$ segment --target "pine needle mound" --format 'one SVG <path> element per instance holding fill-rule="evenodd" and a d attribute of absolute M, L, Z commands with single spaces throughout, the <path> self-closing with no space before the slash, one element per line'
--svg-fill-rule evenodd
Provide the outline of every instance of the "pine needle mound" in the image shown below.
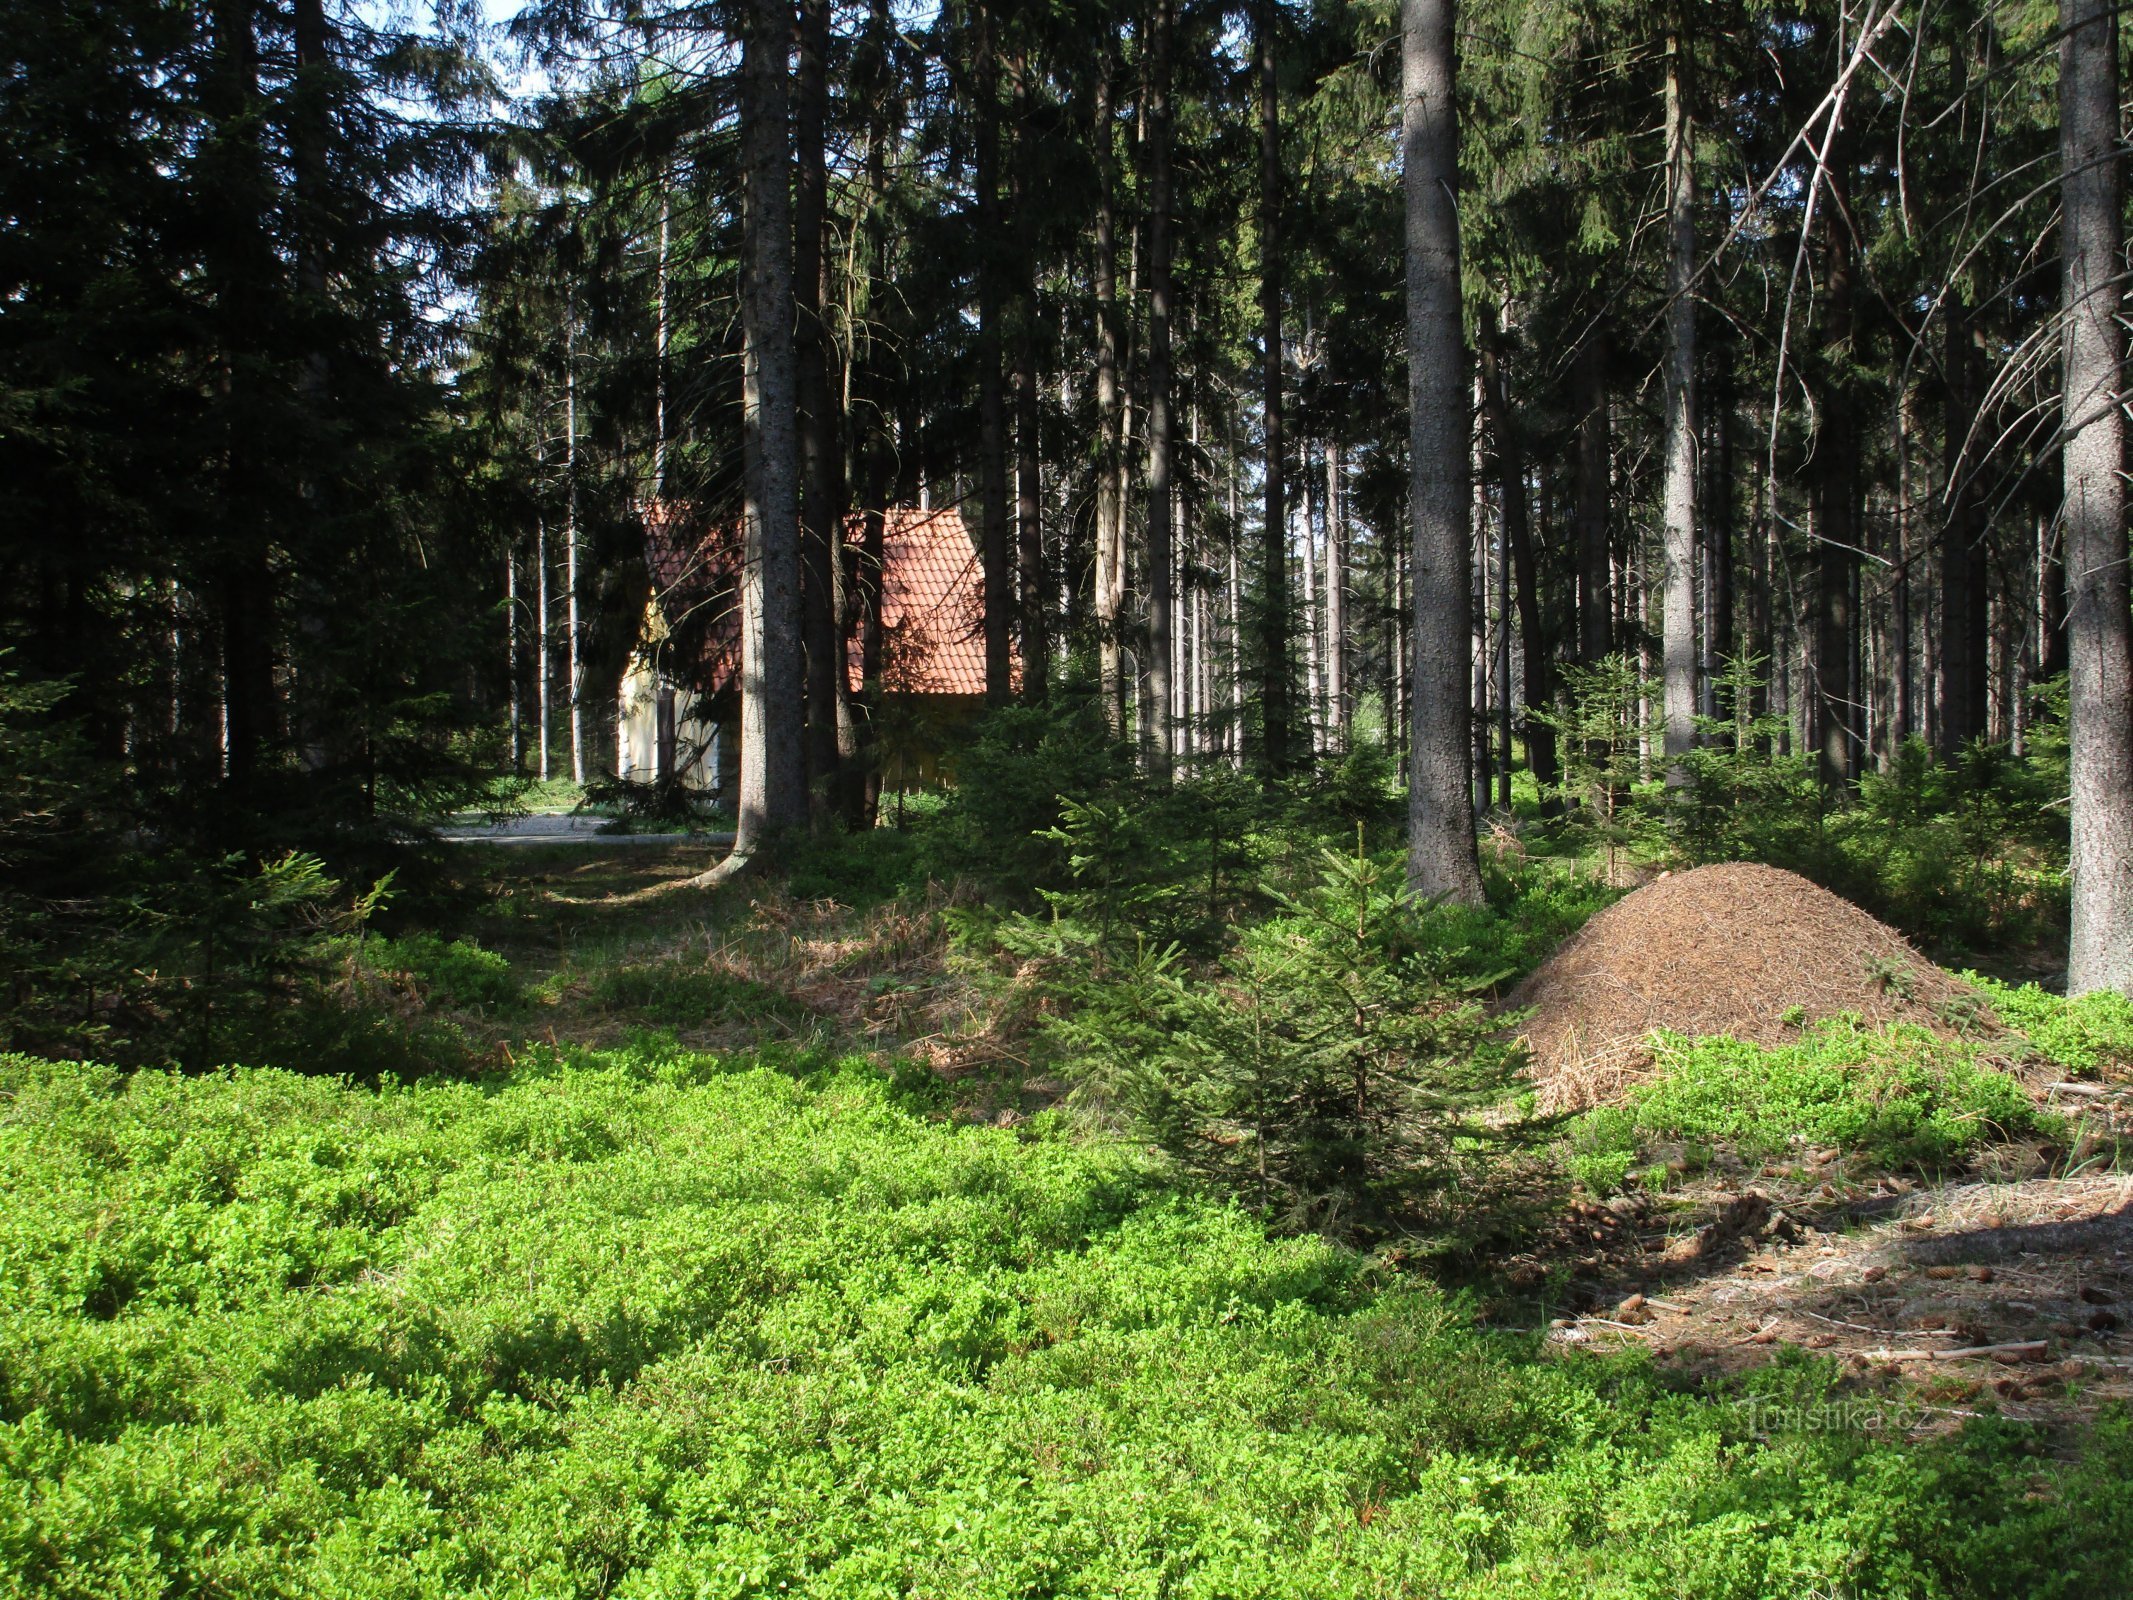
<path fill-rule="evenodd" d="M 1895 931 L 1845 900 L 1795 873 L 1759 864 L 1725 863 L 1664 875 L 1594 917 L 1519 985 L 1507 1005 L 1532 1013 L 1520 1026 L 1544 1109 L 1574 1110 L 1609 1101 L 1649 1074 L 1652 1058 L 1647 1039 L 1657 1029 L 1693 1036 L 1719 1034 L 1775 1046 L 1796 1038 L 1802 1025 L 1850 1012 L 1873 1024 L 1906 1020 L 1948 1036 L 1965 1020 L 1975 1032 L 1980 1008 L 1974 992 L 1923 956 Z"/>

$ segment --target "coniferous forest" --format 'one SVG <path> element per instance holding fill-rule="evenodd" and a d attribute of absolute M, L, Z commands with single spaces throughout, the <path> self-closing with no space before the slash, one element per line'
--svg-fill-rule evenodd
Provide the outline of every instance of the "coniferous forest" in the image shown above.
<path fill-rule="evenodd" d="M 0 0 L 0 1594 L 21 1595 L 2105 1597 L 2133 1574 L 2133 592 L 2128 583 L 2127 49 L 2116 0 L 990 0 Z"/>

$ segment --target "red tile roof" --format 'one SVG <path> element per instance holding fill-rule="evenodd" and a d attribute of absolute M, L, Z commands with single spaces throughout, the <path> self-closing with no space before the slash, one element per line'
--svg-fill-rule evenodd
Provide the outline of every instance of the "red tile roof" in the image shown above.
<path fill-rule="evenodd" d="M 883 688 L 890 693 L 978 696 L 986 691 L 982 629 L 983 586 L 978 557 L 958 509 L 898 506 L 887 511 L 882 560 Z M 740 665 L 740 618 L 736 577 L 740 561 L 740 527 L 731 523 L 705 529 L 687 503 L 663 501 L 642 507 L 648 566 L 674 641 L 675 667 L 702 693 L 717 694 L 737 685 Z M 847 521 L 845 537 L 856 564 L 864 521 L 856 513 Z M 855 689 L 860 685 L 857 639 L 847 642 L 847 669 Z"/>

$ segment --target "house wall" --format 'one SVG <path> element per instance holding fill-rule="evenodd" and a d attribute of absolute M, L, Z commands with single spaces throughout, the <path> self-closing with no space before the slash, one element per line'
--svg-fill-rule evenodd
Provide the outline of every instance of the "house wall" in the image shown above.
<path fill-rule="evenodd" d="M 675 720 L 674 745 L 677 771 L 684 788 L 716 796 L 729 793 L 738 760 L 734 733 L 705 703 L 685 689 L 669 687 Z M 658 764 L 660 682 L 640 652 L 634 656 L 619 686 L 616 731 L 616 775 L 628 781 L 655 782 Z"/>

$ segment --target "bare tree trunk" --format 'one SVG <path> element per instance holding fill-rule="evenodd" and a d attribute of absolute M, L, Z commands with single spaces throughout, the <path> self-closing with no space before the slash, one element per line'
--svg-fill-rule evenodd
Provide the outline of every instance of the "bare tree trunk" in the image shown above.
<path fill-rule="evenodd" d="M 1327 708 L 1328 748 L 1339 753 L 1348 747 L 1350 721 L 1347 694 L 1345 653 L 1347 545 L 1343 494 L 1342 447 L 1336 439 L 1328 439 L 1326 446 L 1326 533 L 1324 557 L 1323 598 L 1325 617 L 1325 692 Z"/>
<path fill-rule="evenodd" d="M 1414 890 L 1428 897 L 1478 905 L 1482 897 L 1470 795 L 1466 733 L 1469 713 L 1464 657 L 1468 631 L 1467 359 L 1463 343 L 1457 198 L 1459 140 L 1456 111 L 1453 0 L 1403 0 L 1403 155 L 1405 202 L 1414 640 L 1407 877 Z"/>
<path fill-rule="evenodd" d="M 1736 713 L 1730 701 L 1722 703 L 1712 684 L 1739 652 L 1737 635 L 1735 564 L 1735 430 L 1732 345 L 1722 342 L 1715 353 L 1716 394 L 1711 397 L 1709 425 L 1712 441 L 1712 475 L 1706 477 L 1707 490 L 1703 507 L 1707 580 L 1705 588 L 1706 672 L 1705 698 L 1711 717 L 1731 719 Z"/>
<path fill-rule="evenodd" d="M 1988 699 L 1988 594 L 1983 547 L 1978 445 L 1971 437 L 1979 407 L 1979 360 L 1968 311 L 1958 288 L 1946 296 L 1944 322 L 1946 511 L 1941 553 L 1942 601 L 1938 749 L 1949 760 L 1985 731 Z"/>
<path fill-rule="evenodd" d="M 742 667 L 739 791 L 736 839 L 730 859 L 713 873 L 737 871 L 773 831 L 804 824 L 808 812 L 803 743 L 796 373 L 793 320 L 791 181 L 793 168 L 786 85 L 792 22 L 789 0 L 752 0 L 742 62 L 742 141 L 745 181 L 743 256 L 745 550 L 741 577 Z"/>
<path fill-rule="evenodd" d="M 1511 543 L 1508 527 L 1510 501 L 1517 500 L 1523 516 L 1524 485 L 1519 482 L 1503 485 L 1503 525 L 1498 528 L 1493 611 L 1496 634 L 1493 676 L 1495 684 L 1497 806 L 1508 815 L 1512 808 L 1513 769 Z"/>
<path fill-rule="evenodd" d="M 1666 126 L 1669 239 L 1667 279 L 1665 378 L 1664 589 L 1662 605 L 1664 740 L 1667 785 L 1678 789 L 1690 781 L 1684 760 L 1695 743 L 1697 702 L 1697 614 L 1695 589 L 1698 455 L 1696 316 L 1693 283 L 1696 250 L 1693 124 L 1686 102 L 1682 40 L 1676 35 L 1667 44 Z"/>
<path fill-rule="evenodd" d="M 1042 480 L 1038 362 L 1038 301 L 1033 199 L 1030 192 L 1028 156 L 1018 144 L 1017 175 L 1018 272 L 1021 298 L 1015 381 L 1017 456 L 1017 559 L 1020 607 L 1019 640 L 1023 698 L 1034 705 L 1047 699 L 1050 658 L 1047 580 L 1042 523 Z M 1027 87 L 1018 90 L 1018 105 L 1027 106 Z M 1028 73 L 1026 62 L 1019 76 L 1026 86 Z"/>
<path fill-rule="evenodd" d="M 1861 728 L 1854 663 L 1860 541 L 1857 514 L 1859 454 L 1850 368 L 1853 347 L 1855 266 L 1850 206 L 1849 139 L 1838 129 L 1830 135 L 1830 161 L 1821 219 L 1824 238 L 1824 298 L 1822 340 L 1822 410 L 1814 445 L 1814 531 L 1819 547 L 1814 673 L 1816 686 L 1814 729 L 1820 782 L 1826 791 L 1849 789 L 1857 774 L 1856 746 Z"/>
<path fill-rule="evenodd" d="M 235 358 L 247 341 L 252 295 L 274 269 L 262 219 L 245 217 L 220 230 L 208 262 L 220 320 L 219 385 L 229 427 L 224 439 L 220 490 L 228 554 L 218 562 L 213 586 L 221 629 L 222 775 L 240 796 L 247 792 L 278 733 L 280 705 L 274 669 L 276 654 L 276 587 L 268 553 L 269 533 L 256 491 L 255 438 L 238 420 L 249 394 L 248 363 Z M 256 130 L 261 116 L 257 22 L 252 0 L 217 0 L 211 9 L 214 53 L 206 69 L 201 98 L 214 124 L 211 137 L 224 146 L 222 162 L 243 167 L 242 180 L 254 180 L 263 159 Z"/>
<path fill-rule="evenodd" d="M 1595 321 L 1577 350 L 1573 366 L 1574 405 L 1578 416 L 1574 518 L 1578 579 L 1578 659 L 1589 667 L 1607 656 L 1614 647 L 1613 600 L 1610 582 L 1609 503 L 1611 492 L 1611 448 L 1607 390 L 1608 340 L 1604 325 Z"/>
<path fill-rule="evenodd" d="M 1305 503 L 1301 520 L 1302 546 L 1297 566 L 1301 585 L 1301 613 L 1304 675 L 1304 718 L 1310 748 L 1315 754 L 1323 750 L 1324 723 L 1321 672 L 1321 623 L 1317 587 L 1318 545 L 1317 529 L 1322 512 L 1319 481 L 1311 473 L 1311 449 L 1307 438 L 1299 443 L 1299 471 L 1305 482 Z"/>
<path fill-rule="evenodd" d="M 1287 515 L 1284 490 L 1281 178 L 1275 38 L 1279 14 L 1278 0 L 1259 0 L 1255 19 L 1259 92 L 1260 160 L 1260 289 L 1264 451 L 1261 574 L 1261 711 L 1264 737 L 1263 766 L 1269 776 L 1281 776 L 1289 770 L 1293 740 L 1289 654 Z"/>
<path fill-rule="evenodd" d="M 876 721 L 882 665 L 881 583 L 887 514 L 895 470 L 894 428 L 878 382 L 879 364 L 872 333 L 858 334 L 845 375 L 846 385 L 869 402 L 855 409 L 847 396 L 843 409 L 859 429 L 854 454 L 860 546 L 840 551 L 844 608 L 839 620 L 840 637 L 849 642 L 857 634 L 859 684 L 841 699 L 838 730 L 841 785 L 840 807 L 850 827 L 871 829 L 877 821 L 881 779 Z M 895 110 L 888 53 L 893 35 L 890 0 L 869 0 L 868 19 L 852 64 L 852 90 L 869 106 L 864 163 L 867 202 L 860 220 L 856 254 L 872 281 L 856 273 L 846 292 L 854 297 L 887 280 L 890 270 L 888 233 L 883 217 L 887 188 L 887 148 Z M 861 318 L 851 315 L 847 325 L 858 329 Z"/>
<path fill-rule="evenodd" d="M 1489 517 L 1481 433 L 1471 422 L 1482 410 L 1478 372 L 1469 412 L 1470 443 L 1467 480 L 1470 494 L 1471 658 L 1471 716 L 1473 807 L 1478 816 L 1489 809 L 1494 771 L 1490 727 L 1490 686 L 1489 593 L 1491 566 L 1489 555 Z"/>
<path fill-rule="evenodd" d="M 1481 335 L 1478 353 L 1483 397 L 1493 449 L 1495 475 L 1503 502 L 1503 535 L 1514 574 L 1516 606 L 1523 648 L 1525 724 L 1528 762 L 1541 795 L 1544 812 L 1553 815 L 1561 803 L 1550 794 L 1560 781 L 1553 728 L 1538 714 L 1552 713 L 1554 693 L 1552 643 L 1544 620 L 1535 547 L 1530 527 L 1523 442 L 1510 411 L 1505 370 L 1500 307 L 1487 309 L 1478 323 Z"/>
<path fill-rule="evenodd" d="M 1154 0 L 1148 55 L 1149 214 L 1148 219 L 1150 296 L 1148 354 L 1149 411 L 1148 500 L 1145 537 L 1147 640 L 1147 698 L 1143 713 L 1143 740 L 1151 775 L 1161 780 L 1171 774 L 1173 742 L 1173 558 L 1175 418 L 1172 390 L 1172 151 L 1171 72 L 1172 0 Z"/>
<path fill-rule="evenodd" d="M 570 751 L 573 782 L 581 786 L 585 782 L 580 601 L 579 586 L 581 566 L 580 533 L 578 513 L 577 430 L 573 313 L 566 325 L 566 491 L 565 560 L 566 652 Z"/>
<path fill-rule="evenodd" d="M 829 96 L 830 0 L 800 0 L 795 101 L 794 265 L 796 390 L 799 426 L 803 630 L 805 647 L 805 712 L 807 780 L 825 799 L 837 789 L 840 756 L 837 729 L 849 695 L 843 632 L 843 533 L 845 490 L 837 354 L 827 330 L 828 265 L 824 239 L 827 220 L 826 122 Z"/>
<path fill-rule="evenodd" d="M 536 549 L 537 601 L 537 704 L 539 750 L 538 777 L 544 784 L 550 779 L 552 646 L 548 551 L 544 519 L 537 523 Z"/>
<path fill-rule="evenodd" d="M 1233 766 L 1241 769 L 1243 757 L 1243 734 L 1245 703 L 1243 647 L 1244 628 L 1242 575 L 1239 554 L 1242 532 L 1238 477 L 1238 460 L 1235 414 L 1231 412 L 1228 481 L 1229 540 L 1227 553 L 1228 659 L 1230 682 L 1229 724 L 1225 731 L 1225 746 Z"/>
<path fill-rule="evenodd" d="M 520 633 L 516 551 L 514 546 L 506 551 L 506 580 L 510 754 L 513 773 L 519 772 L 523 765 L 521 666 Z"/>
<path fill-rule="evenodd" d="M 666 367 L 670 349 L 669 280 L 671 233 L 671 198 L 665 173 L 661 177 L 660 215 L 655 274 L 654 425 L 651 500 L 655 505 L 664 501 L 666 479 L 667 415 Z M 654 781 L 664 784 L 672 779 L 675 771 L 677 710 L 676 691 L 658 651 L 652 659 L 656 734 L 654 762 Z"/>
<path fill-rule="evenodd" d="M 2133 642 L 2129 642 L 2122 394 L 2126 348 L 2119 319 L 2123 257 L 2117 12 L 2110 0 L 2061 0 L 2060 87 L 2065 338 L 2063 451 L 2070 680 L 2072 910 L 2067 990 L 2074 995 L 2107 988 L 2133 994 Z"/>
<path fill-rule="evenodd" d="M 1095 143 L 1098 184 L 1094 278 L 1098 340 L 1095 391 L 1099 442 L 1095 491 L 1094 603 L 1098 627 L 1100 690 L 1107 722 L 1113 737 L 1123 737 L 1125 729 L 1125 688 L 1121 628 L 1125 581 L 1124 510 L 1120 471 L 1124 450 L 1121 381 L 1123 342 L 1117 294 L 1117 253 L 1114 202 L 1112 63 L 1107 58 L 1100 70 L 1096 91 Z"/>
<path fill-rule="evenodd" d="M 975 168 L 979 334 L 979 399 L 980 541 L 983 599 L 982 626 L 987 702 L 1003 704 L 1011 695 L 1011 636 L 1014 608 L 1009 553 L 1009 518 L 1002 349 L 1000 273 L 997 258 L 1000 232 L 998 79 L 993 15 L 989 4 L 975 7 L 972 92 L 976 100 Z"/>

